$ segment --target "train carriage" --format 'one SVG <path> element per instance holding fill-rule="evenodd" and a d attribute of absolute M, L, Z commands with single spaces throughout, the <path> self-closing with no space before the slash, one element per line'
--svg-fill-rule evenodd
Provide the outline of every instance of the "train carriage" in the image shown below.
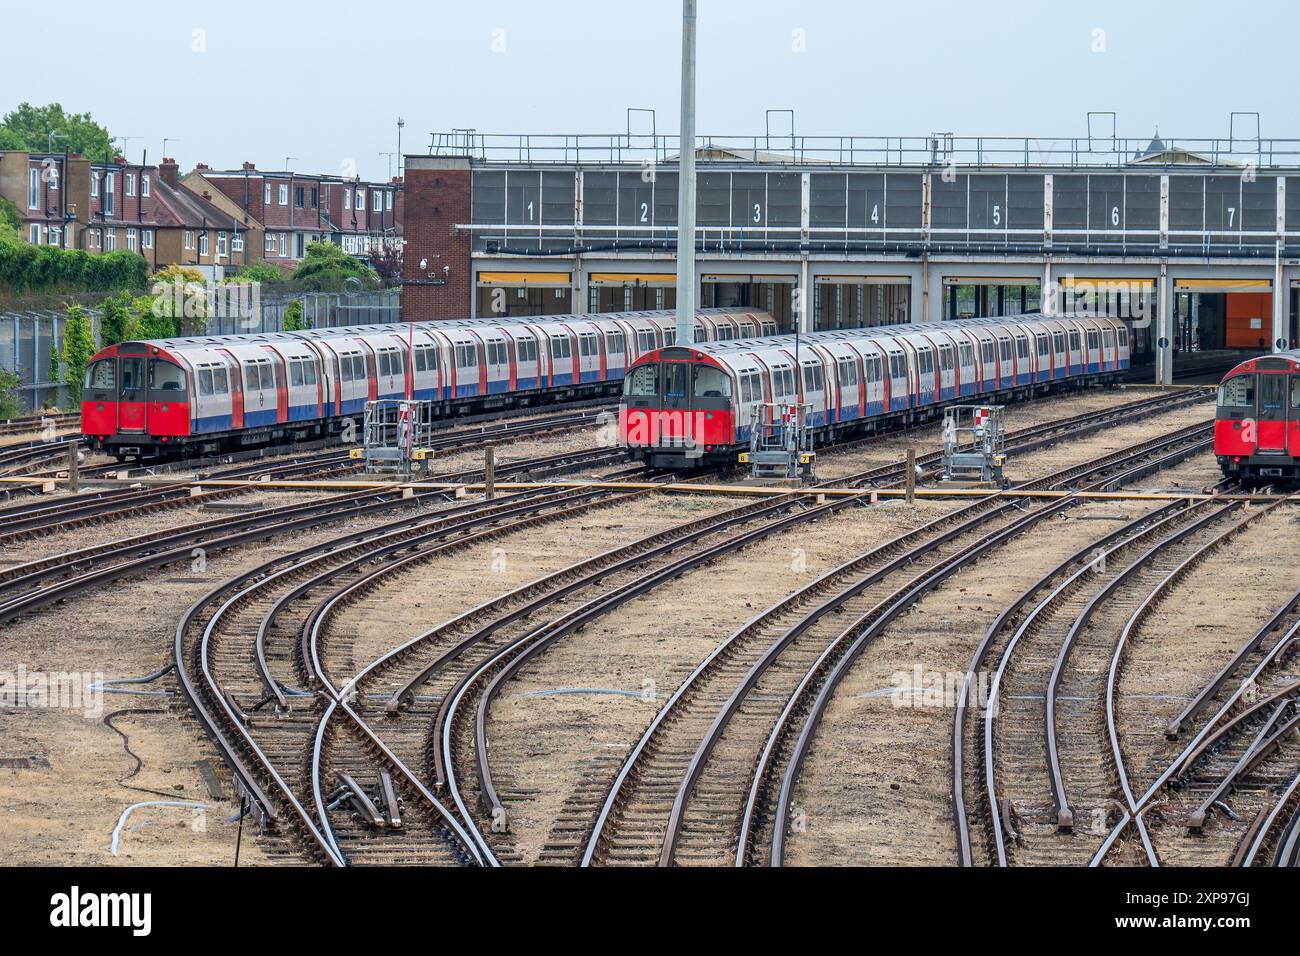
<path fill-rule="evenodd" d="M 675 312 L 634 312 L 581 316 L 571 315 L 361 326 L 304 331 L 192 337 L 119 343 L 99 351 L 88 364 L 82 402 L 82 429 L 89 444 L 122 458 L 165 453 L 210 453 L 271 442 L 325 437 L 360 417 L 369 400 L 407 397 L 438 403 L 438 413 L 447 417 L 497 409 L 618 394 L 627 367 L 640 355 L 674 344 Z M 727 341 L 777 327 L 767 313 L 700 310 L 695 322 L 697 342 Z"/>
<path fill-rule="evenodd" d="M 1113 382 L 1129 363 L 1128 338 L 1122 323 L 1104 317 L 1023 315 L 1012 319 L 979 319 L 815 333 L 801 336 L 797 348 L 794 336 L 665 347 L 639 357 L 628 370 L 619 423 L 627 450 L 653 467 L 684 469 L 734 461 L 737 452 L 748 446 L 755 406 L 766 403 L 799 403 L 808 406 L 808 420 L 819 443 L 936 417 L 944 405 L 959 400 L 1004 401 L 1061 388 Z M 1071 355 L 1071 343 L 1077 341 L 1080 350 Z"/>
<path fill-rule="evenodd" d="M 1246 360 L 1228 372 L 1221 381 L 1217 397 L 1214 436 L 1214 450 L 1223 474 L 1250 484 L 1266 481 L 1300 483 L 1300 349 Z"/>

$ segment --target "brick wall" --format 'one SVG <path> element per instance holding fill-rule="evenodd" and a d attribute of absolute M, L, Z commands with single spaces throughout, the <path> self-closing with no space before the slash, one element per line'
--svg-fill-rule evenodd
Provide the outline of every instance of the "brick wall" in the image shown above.
<path fill-rule="evenodd" d="M 418 321 L 465 318 L 469 316 L 472 289 L 471 242 L 469 234 L 455 230 L 456 224 L 470 222 L 471 174 L 467 160 L 412 156 L 407 159 L 403 203 L 403 232 L 405 243 L 403 258 L 403 306 L 405 317 Z M 444 280 L 445 284 L 430 284 Z"/>

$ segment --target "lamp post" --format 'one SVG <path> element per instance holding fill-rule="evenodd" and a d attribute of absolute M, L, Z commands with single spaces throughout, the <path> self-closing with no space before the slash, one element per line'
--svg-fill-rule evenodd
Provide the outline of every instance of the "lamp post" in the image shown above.
<path fill-rule="evenodd" d="M 695 123 L 696 38 L 696 0 L 682 0 L 681 106 L 679 163 L 678 229 L 677 236 L 677 321 L 676 344 L 688 348 L 693 342 L 696 288 L 695 277 L 695 222 L 696 218 Z"/>

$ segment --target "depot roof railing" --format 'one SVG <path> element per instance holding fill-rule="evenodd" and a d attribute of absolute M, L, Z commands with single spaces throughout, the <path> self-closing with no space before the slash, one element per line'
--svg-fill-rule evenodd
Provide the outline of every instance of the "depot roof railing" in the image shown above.
<path fill-rule="evenodd" d="M 1162 167 L 1300 167 L 1300 139 L 1232 138 L 1009 137 L 959 136 L 944 133 L 925 136 L 809 136 L 805 135 L 697 136 L 697 161 L 770 166 L 813 166 L 924 167 L 928 166 L 1105 168 Z M 675 163 L 680 151 L 679 136 L 653 133 L 573 134 L 490 134 L 468 129 L 432 133 L 427 155 L 465 157 L 488 164 L 557 165 L 639 165 Z"/>

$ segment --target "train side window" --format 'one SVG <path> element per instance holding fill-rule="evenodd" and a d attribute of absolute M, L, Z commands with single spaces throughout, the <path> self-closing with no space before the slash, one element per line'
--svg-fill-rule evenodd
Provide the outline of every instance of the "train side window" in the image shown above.
<path fill-rule="evenodd" d="M 1121 327 L 1118 331 L 1118 341 L 1121 348 L 1127 346 L 1128 342 L 1128 334 L 1126 328 Z"/>
<path fill-rule="evenodd" d="M 1029 356 L 1029 346 L 1026 338 L 1022 336 L 1016 336 L 1016 353 L 1019 359 L 1027 359 Z"/>
<path fill-rule="evenodd" d="M 972 365 L 974 360 L 973 348 L 967 343 L 963 343 L 959 345 L 958 350 L 960 364 L 964 367 L 968 367 Z"/>
<path fill-rule="evenodd" d="M 229 394 L 228 375 L 226 367 L 215 367 L 212 369 L 213 393 L 222 395 Z"/>
<path fill-rule="evenodd" d="M 116 360 L 109 358 L 92 363 L 87 369 L 85 382 L 86 388 L 97 389 L 111 389 L 115 387 L 116 377 Z"/>
<path fill-rule="evenodd" d="M 1076 330 L 1071 330 L 1069 333 L 1069 341 L 1071 351 L 1080 351 L 1081 347 L 1081 340 L 1079 332 Z"/>
<path fill-rule="evenodd" d="M 341 381 L 345 383 L 353 380 L 352 368 L 350 356 L 342 356 L 340 359 L 340 375 Z"/>
<path fill-rule="evenodd" d="M 202 396 L 211 396 L 213 393 L 213 373 L 211 369 L 207 368 L 201 368 L 198 373 L 199 393 Z"/>
<path fill-rule="evenodd" d="M 290 385 L 293 387 L 301 387 L 304 383 L 303 362 L 298 359 L 292 359 L 289 364 L 290 376 Z"/>
<path fill-rule="evenodd" d="M 571 347 L 570 342 L 567 336 L 558 336 L 551 339 L 551 357 L 557 360 L 571 357 Z"/>
<path fill-rule="evenodd" d="M 1300 409 L 1300 375 L 1291 375 L 1291 409 Z"/>
<path fill-rule="evenodd" d="M 624 393 L 629 396 L 640 397 L 651 397 L 657 395 L 658 387 L 657 365 L 644 365 L 635 369 L 625 379 Z"/>
<path fill-rule="evenodd" d="M 622 354 L 625 350 L 624 336 L 622 332 L 606 332 L 606 348 L 607 354 Z"/>
<path fill-rule="evenodd" d="M 1224 381 L 1221 385 L 1219 390 L 1218 405 L 1222 407 L 1241 408 L 1254 408 L 1255 398 L 1256 376 L 1252 374 L 1234 376 Z"/>
<path fill-rule="evenodd" d="M 694 365 L 694 373 L 693 394 L 697 397 L 719 398 L 726 397 L 731 397 L 731 381 L 728 375 L 720 369 L 702 365 Z"/>
<path fill-rule="evenodd" d="M 316 385 L 318 380 L 315 363 L 312 359 L 303 359 L 302 366 L 304 384 L 310 386 Z"/>
<path fill-rule="evenodd" d="M 149 386 L 151 391 L 184 391 L 185 374 L 180 367 L 170 362 L 158 359 L 151 359 L 149 367 Z"/>
<path fill-rule="evenodd" d="M 1088 330 L 1086 339 L 1089 351 L 1094 351 L 1098 349 L 1098 338 L 1096 330 Z"/>

